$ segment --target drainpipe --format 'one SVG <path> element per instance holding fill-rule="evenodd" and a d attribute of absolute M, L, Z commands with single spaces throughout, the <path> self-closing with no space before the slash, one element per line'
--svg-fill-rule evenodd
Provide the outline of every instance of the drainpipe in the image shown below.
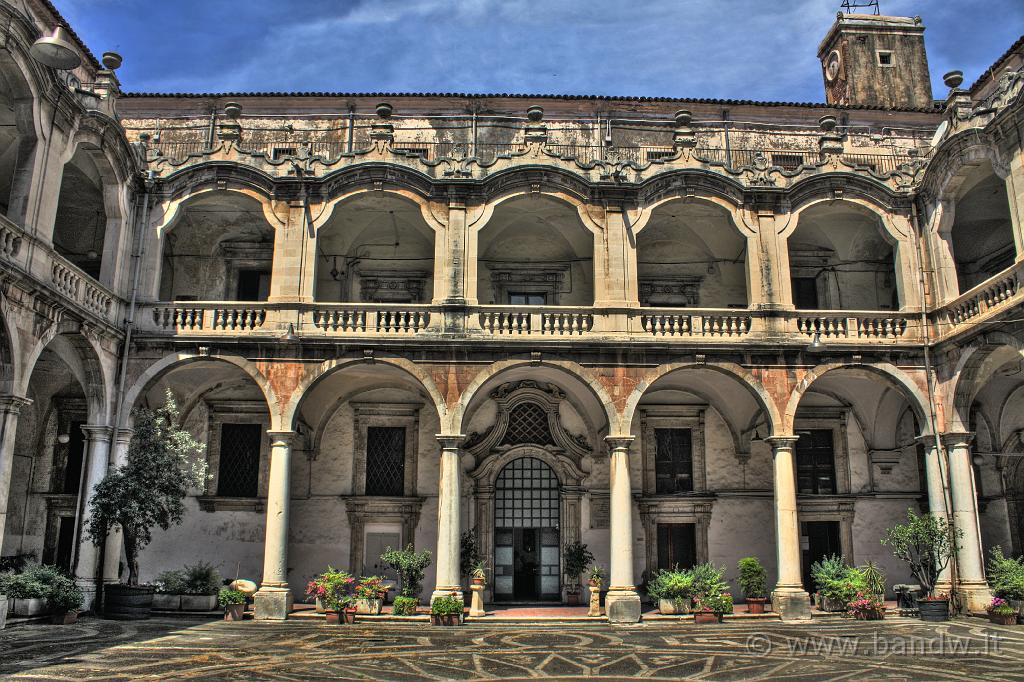
<path fill-rule="evenodd" d="M 729 118 L 729 110 L 723 108 L 721 116 L 724 128 L 724 140 L 726 160 L 726 168 L 732 168 L 731 145 L 729 131 L 730 131 Z"/>
<path fill-rule="evenodd" d="M 355 106 L 354 104 L 349 107 L 348 119 L 347 142 L 347 151 L 351 153 L 353 151 L 354 139 L 354 122 Z"/>
<path fill-rule="evenodd" d="M 951 518 L 952 504 L 946 453 L 938 430 L 937 411 L 935 400 L 934 373 L 931 362 L 930 347 L 930 328 L 928 324 L 925 294 L 925 276 L 922 243 L 925 239 L 921 229 L 916 199 L 911 204 L 912 223 L 916 234 L 916 250 L 919 263 L 918 272 L 918 284 L 921 309 L 920 320 L 923 337 L 922 347 L 926 377 L 927 394 L 930 425 L 935 443 L 939 470 L 942 482 L 943 495 L 942 504 L 945 519 L 950 528 L 951 542 L 955 548 L 955 534 Z M 951 607 L 957 602 L 954 598 L 956 590 L 958 569 L 955 549 L 951 554 L 949 565 L 951 585 L 950 603 Z"/>
<path fill-rule="evenodd" d="M 215 138 L 216 116 L 217 114 L 215 106 L 210 114 L 207 145 L 207 149 L 213 149 Z"/>

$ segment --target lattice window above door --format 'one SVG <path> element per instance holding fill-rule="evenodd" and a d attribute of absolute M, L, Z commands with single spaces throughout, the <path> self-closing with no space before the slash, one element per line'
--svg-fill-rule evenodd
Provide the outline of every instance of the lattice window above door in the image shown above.
<path fill-rule="evenodd" d="M 405 460 L 405 427 L 368 427 L 366 439 L 366 473 L 365 494 L 377 496 L 404 496 Z"/>
<path fill-rule="evenodd" d="M 550 430 L 547 411 L 536 403 L 524 402 L 515 406 L 509 411 L 508 420 L 508 426 L 502 444 L 507 445 L 531 444 L 538 445 L 556 445 Z"/>
<path fill-rule="evenodd" d="M 258 484 L 260 456 L 263 428 L 262 424 L 224 423 L 221 427 L 220 454 L 217 484 L 217 495 L 221 497 L 256 497 L 258 493 Z"/>

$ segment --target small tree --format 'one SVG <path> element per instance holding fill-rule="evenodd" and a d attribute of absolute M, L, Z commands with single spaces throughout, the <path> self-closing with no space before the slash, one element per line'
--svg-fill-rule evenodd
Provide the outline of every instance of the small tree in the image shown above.
<path fill-rule="evenodd" d="M 746 599 L 765 599 L 767 594 L 767 575 L 764 567 L 756 557 L 746 557 L 739 560 L 738 564 L 739 574 L 739 583 Z"/>
<path fill-rule="evenodd" d="M 102 545 L 111 529 L 116 526 L 121 529 L 128 571 L 128 585 L 138 585 L 138 553 L 152 540 L 151 531 L 156 525 L 164 530 L 181 522 L 184 511 L 183 501 L 190 488 L 203 485 L 206 475 L 206 460 L 199 457 L 205 449 L 190 433 L 179 426 L 180 415 L 172 393 L 168 389 L 163 405 L 155 410 L 141 409 L 134 410 L 134 431 L 125 463 L 111 470 L 96 487 L 90 502 L 86 533 L 95 544 Z"/>
<path fill-rule="evenodd" d="M 425 570 L 431 563 L 431 554 L 428 549 L 418 553 L 414 550 L 414 546 L 411 542 L 404 550 L 395 550 L 388 546 L 379 559 L 398 573 L 401 585 L 400 590 L 402 597 L 418 598 L 421 591 Z"/>
<path fill-rule="evenodd" d="M 563 553 L 563 568 L 568 581 L 567 588 L 570 593 L 577 593 L 579 589 L 579 578 L 593 561 L 594 557 L 585 544 L 579 541 L 564 544 Z"/>
<path fill-rule="evenodd" d="M 929 514 L 917 515 L 912 509 L 908 509 L 907 523 L 897 525 L 887 530 L 880 543 L 889 547 L 895 557 L 907 563 L 912 573 L 929 596 L 933 595 L 938 576 L 949 564 L 950 559 L 959 547 L 958 540 L 963 535 L 962 531 L 951 526 L 946 519 Z"/>
<path fill-rule="evenodd" d="M 475 527 L 462 533 L 460 537 L 460 575 L 463 577 L 471 576 L 476 566 L 480 563 L 481 559 L 478 546 L 476 530 Z"/>

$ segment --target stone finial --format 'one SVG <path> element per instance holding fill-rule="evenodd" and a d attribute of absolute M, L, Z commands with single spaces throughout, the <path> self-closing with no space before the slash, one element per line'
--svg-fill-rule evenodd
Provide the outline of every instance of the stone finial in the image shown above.
<path fill-rule="evenodd" d="M 378 117 L 382 119 L 389 119 L 392 115 L 394 110 L 392 105 L 386 102 L 382 102 L 377 105 L 375 111 Z"/>
<path fill-rule="evenodd" d="M 959 70 L 953 70 L 943 75 L 943 81 L 945 85 L 951 89 L 958 89 L 962 84 L 964 79 L 963 76 L 963 72 Z"/>
<path fill-rule="evenodd" d="M 123 62 L 122 56 L 116 52 L 111 51 L 103 53 L 101 61 L 105 68 L 112 71 L 120 68 Z"/>
<path fill-rule="evenodd" d="M 527 109 L 527 117 L 530 122 L 535 123 L 539 123 L 543 119 L 544 111 L 542 107 L 537 105 L 533 105 Z"/>
<path fill-rule="evenodd" d="M 370 139 L 378 141 L 383 141 L 389 143 L 394 142 L 394 126 L 390 119 L 394 110 L 392 105 L 386 102 L 382 102 L 377 105 L 375 111 L 379 118 L 371 125 Z"/>
<path fill-rule="evenodd" d="M 675 147 L 687 147 L 691 148 L 696 146 L 696 140 L 694 131 L 690 126 L 692 119 L 692 113 L 687 110 L 678 110 L 674 116 L 674 120 L 677 127 L 673 132 L 673 143 Z"/>
<path fill-rule="evenodd" d="M 527 114 L 528 122 L 525 128 L 525 139 L 527 143 L 533 143 L 546 144 L 548 137 L 546 125 L 542 122 L 544 111 L 542 107 L 534 105 L 527 108 Z"/>

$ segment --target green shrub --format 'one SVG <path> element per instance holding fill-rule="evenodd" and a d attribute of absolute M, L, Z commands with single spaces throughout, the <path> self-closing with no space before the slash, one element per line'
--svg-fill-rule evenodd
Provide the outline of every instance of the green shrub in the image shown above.
<path fill-rule="evenodd" d="M 240 591 L 231 589 L 225 587 L 220 589 L 218 593 L 218 602 L 221 607 L 226 607 L 231 605 L 246 604 L 246 595 Z"/>
<path fill-rule="evenodd" d="M 863 578 L 869 594 L 874 595 L 885 595 L 885 575 L 875 562 L 869 561 L 857 569 Z"/>
<path fill-rule="evenodd" d="M 721 594 L 728 589 L 728 585 L 724 580 L 725 568 L 716 568 L 712 563 L 708 562 L 693 567 L 690 572 L 693 577 L 693 595 L 696 600 L 704 597 Z"/>
<path fill-rule="evenodd" d="M 868 586 L 863 574 L 859 569 L 848 567 L 846 575 L 840 579 L 830 580 L 818 591 L 826 599 L 841 603 L 845 605 L 856 599 L 858 594 L 869 594 Z"/>
<path fill-rule="evenodd" d="M 1024 600 L 1024 558 L 1009 558 L 1004 556 L 1001 547 L 997 546 L 990 549 L 990 557 L 988 565 L 988 577 L 994 596 L 1004 599 Z"/>
<path fill-rule="evenodd" d="M 714 593 L 703 596 L 697 600 L 696 607 L 697 611 L 711 612 L 720 615 L 733 612 L 733 600 L 731 594 L 727 593 Z"/>
<path fill-rule="evenodd" d="M 52 584 L 46 597 L 47 601 L 49 607 L 59 612 L 67 612 L 79 610 L 83 604 L 84 598 L 82 591 L 71 578 L 61 575 L 59 580 Z"/>
<path fill-rule="evenodd" d="M 594 556 L 588 549 L 587 545 L 579 541 L 575 541 L 570 543 L 566 543 L 563 548 L 563 569 L 566 576 L 572 581 L 578 582 L 579 578 L 584 572 L 589 564 L 594 561 Z"/>
<path fill-rule="evenodd" d="M 222 579 L 218 572 L 211 564 L 201 561 L 194 565 L 188 565 L 184 566 L 186 594 L 205 595 L 217 594 L 222 584 Z"/>
<path fill-rule="evenodd" d="M 399 576 L 401 585 L 400 592 L 403 597 L 418 597 L 422 589 L 422 584 L 425 569 L 431 564 L 431 553 L 427 550 L 416 552 L 411 542 L 404 550 L 395 550 L 388 546 L 380 557 L 381 561 L 397 572 Z"/>
<path fill-rule="evenodd" d="M 392 611 L 393 615 L 404 616 L 410 616 L 415 615 L 419 602 L 418 598 L 403 596 L 398 596 L 394 599 Z"/>
<path fill-rule="evenodd" d="M 324 608 L 331 611 L 340 611 L 350 606 L 353 600 L 351 593 L 355 583 L 355 578 L 345 571 L 340 571 L 329 567 L 326 571 L 320 574 L 307 584 L 306 596 L 311 599 L 319 599 Z"/>
<path fill-rule="evenodd" d="M 690 598 L 694 591 L 694 575 L 688 570 L 670 570 L 666 569 L 658 572 L 654 575 L 653 579 L 649 581 L 647 591 L 651 599 L 676 601 Z"/>
<path fill-rule="evenodd" d="M 154 581 L 154 585 L 157 592 L 168 594 L 185 594 L 187 589 L 186 582 L 186 574 L 184 570 L 179 569 L 161 572 Z"/>
<path fill-rule="evenodd" d="M 464 602 L 455 596 L 448 595 L 434 599 L 431 605 L 431 614 L 441 616 L 461 614 L 464 608 Z"/>
<path fill-rule="evenodd" d="M 6 593 L 9 598 L 25 599 L 42 598 L 47 598 L 54 587 L 69 579 L 57 567 L 42 565 L 28 566 L 20 573 L 9 576 L 4 582 L 4 589 L 0 590 Z"/>
<path fill-rule="evenodd" d="M 745 557 L 738 562 L 739 578 L 739 583 L 746 599 L 762 599 L 767 597 L 767 577 L 766 570 L 756 557 Z"/>
<path fill-rule="evenodd" d="M 829 583 L 835 582 L 843 580 L 851 569 L 851 567 L 847 565 L 842 557 L 837 555 L 833 555 L 823 558 L 821 561 L 812 563 L 810 571 L 816 587 L 817 591 L 822 592 Z"/>

